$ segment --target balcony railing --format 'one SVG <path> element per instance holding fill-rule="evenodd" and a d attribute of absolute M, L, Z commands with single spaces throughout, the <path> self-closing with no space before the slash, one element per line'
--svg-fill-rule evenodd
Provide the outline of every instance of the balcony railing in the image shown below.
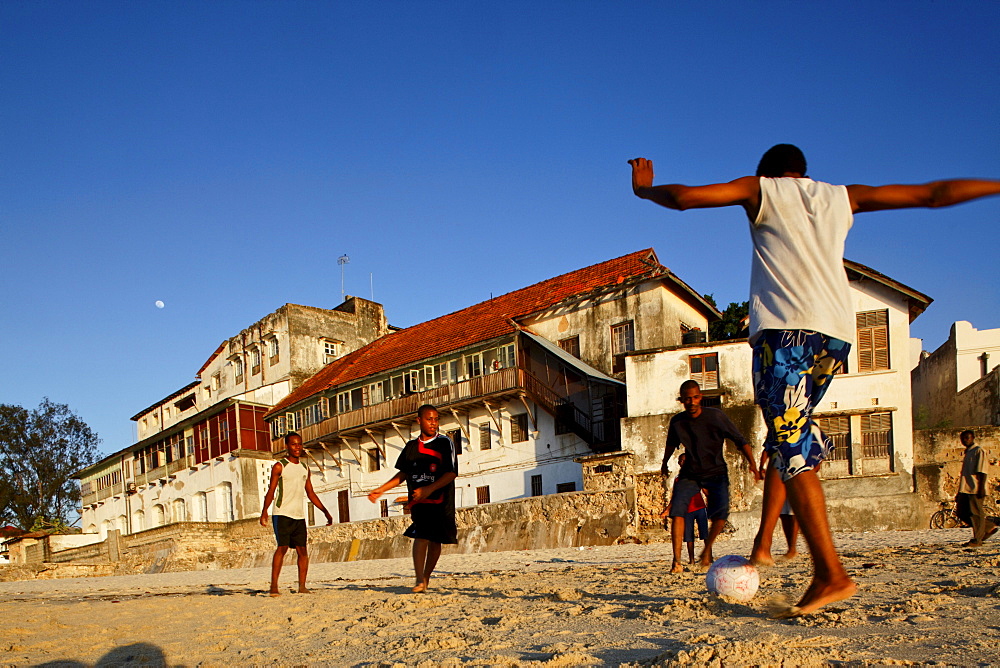
<path fill-rule="evenodd" d="M 522 390 L 531 395 L 534 400 L 551 412 L 555 413 L 555 406 L 565 399 L 522 368 L 511 367 L 456 383 L 429 389 L 409 395 L 335 415 L 316 424 L 303 427 L 299 432 L 306 443 L 329 435 L 412 416 L 421 405 L 428 404 L 444 407 L 494 395 Z M 275 447 L 283 447 L 278 440 Z"/>

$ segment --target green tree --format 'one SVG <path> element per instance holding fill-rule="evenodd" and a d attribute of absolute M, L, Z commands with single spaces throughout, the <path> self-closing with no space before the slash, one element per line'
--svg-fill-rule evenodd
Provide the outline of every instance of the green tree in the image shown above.
<path fill-rule="evenodd" d="M 36 409 L 30 411 L 18 405 L 0 404 L 0 523 L 13 523 L 24 529 L 42 525 L 65 526 L 71 513 L 77 508 L 80 497 L 79 488 L 71 475 L 96 461 L 99 438 L 67 405 L 55 403 L 45 397 Z"/>
<path fill-rule="evenodd" d="M 728 340 L 740 338 L 744 330 L 743 319 L 749 314 L 749 301 L 730 303 L 722 313 L 723 317 L 720 321 L 714 322 L 709 325 L 709 339 L 715 341 Z M 715 307 L 718 308 L 713 295 L 707 294 L 703 297 Z"/>

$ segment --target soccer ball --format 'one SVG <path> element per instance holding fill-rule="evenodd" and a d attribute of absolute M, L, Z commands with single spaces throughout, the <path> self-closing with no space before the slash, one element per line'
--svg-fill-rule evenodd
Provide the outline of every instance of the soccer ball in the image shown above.
<path fill-rule="evenodd" d="M 759 574 L 755 567 L 744 557 L 737 555 L 726 555 L 716 560 L 709 569 L 706 576 L 706 582 L 708 590 L 720 595 L 740 601 L 748 601 L 753 598 L 759 587 Z"/>

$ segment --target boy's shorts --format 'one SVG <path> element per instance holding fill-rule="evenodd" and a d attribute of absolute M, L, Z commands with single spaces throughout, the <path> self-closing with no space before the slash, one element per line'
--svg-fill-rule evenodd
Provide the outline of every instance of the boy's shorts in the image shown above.
<path fill-rule="evenodd" d="M 306 521 L 303 519 L 295 519 L 281 515 L 272 515 L 272 523 L 278 547 L 290 547 L 294 548 L 305 547 L 307 543 L 307 532 Z"/>
<path fill-rule="evenodd" d="M 729 481 L 728 473 L 696 479 L 688 478 L 678 478 L 674 485 L 673 496 L 671 500 L 669 517 L 685 517 L 690 500 L 704 488 L 707 492 L 706 509 L 709 519 L 728 519 L 730 504 Z"/>
<path fill-rule="evenodd" d="M 764 446 L 785 482 L 803 471 L 814 469 L 823 461 L 832 447 L 832 441 L 821 432 L 811 416 L 828 389 L 835 372 L 846 360 L 851 347 L 850 343 L 816 332 L 797 330 L 765 330 L 759 333 L 753 344 L 753 378 L 756 403 L 761 409 L 768 431 Z"/>

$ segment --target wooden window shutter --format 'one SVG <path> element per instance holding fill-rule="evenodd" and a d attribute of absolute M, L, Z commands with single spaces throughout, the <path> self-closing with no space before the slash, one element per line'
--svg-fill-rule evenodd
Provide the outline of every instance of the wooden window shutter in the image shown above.
<path fill-rule="evenodd" d="M 889 369 L 890 365 L 888 337 L 888 309 L 863 312 L 857 313 L 858 362 L 858 372 L 866 372 Z"/>

